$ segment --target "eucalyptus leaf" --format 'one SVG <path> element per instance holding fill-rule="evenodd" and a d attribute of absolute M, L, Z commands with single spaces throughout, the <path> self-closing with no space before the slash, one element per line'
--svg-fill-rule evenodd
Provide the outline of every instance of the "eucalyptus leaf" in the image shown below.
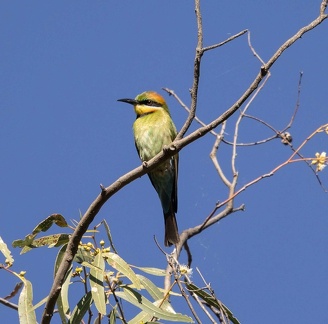
<path fill-rule="evenodd" d="M 4 256 L 6 259 L 6 260 L 9 264 L 13 264 L 14 260 L 14 259 L 11 254 L 11 252 L 8 248 L 6 243 L 3 241 L 1 237 L 0 238 L 0 251 Z"/>
<path fill-rule="evenodd" d="M 193 323 L 193 319 L 188 316 L 177 313 L 172 313 L 162 309 L 156 306 L 146 298 L 136 291 L 126 287 L 122 291 L 116 292 L 117 296 L 129 302 L 142 310 L 147 313 L 157 318 L 176 322 L 180 322 Z"/>
<path fill-rule="evenodd" d="M 33 324 L 37 323 L 36 320 L 36 316 L 35 311 L 34 311 L 32 302 L 33 298 L 33 293 L 32 286 L 31 282 L 21 277 L 22 282 L 23 280 L 24 286 L 20 294 L 18 302 L 18 312 L 20 324 Z"/>
<path fill-rule="evenodd" d="M 235 317 L 228 307 L 224 305 L 221 301 L 219 301 L 211 295 L 206 292 L 202 289 L 193 284 L 186 283 L 187 288 L 190 292 L 194 293 L 202 299 L 209 305 L 213 307 L 214 307 L 220 311 L 223 311 L 227 316 L 230 321 L 234 324 L 240 324 L 239 320 Z"/>
<path fill-rule="evenodd" d="M 105 292 L 103 283 L 104 277 L 105 263 L 102 256 L 102 252 L 100 250 L 99 253 L 95 256 L 93 264 L 95 267 L 90 268 L 90 282 L 92 297 L 94 301 L 96 307 L 99 313 L 103 315 L 106 315 L 106 305 Z"/>
<path fill-rule="evenodd" d="M 132 269 L 120 256 L 116 254 L 111 252 L 106 252 L 108 253 L 104 253 L 105 258 L 108 264 L 118 271 L 125 275 L 128 279 L 129 278 L 138 290 L 142 288 L 141 287 L 140 281 Z"/>
<path fill-rule="evenodd" d="M 89 309 L 92 303 L 92 296 L 91 292 L 88 292 L 82 297 L 74 309 L 70 318 L 68 322 L 68 324 L 73 324 L 80 323 L 82 320 L 85 314 Z"/>

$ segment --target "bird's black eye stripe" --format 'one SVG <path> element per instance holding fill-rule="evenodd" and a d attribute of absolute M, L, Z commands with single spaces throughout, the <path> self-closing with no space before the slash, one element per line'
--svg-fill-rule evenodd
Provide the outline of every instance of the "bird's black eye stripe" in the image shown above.
<path fill-rule="evenodd" d="M 155 101 L 148 99 L 144 100 L 141 100 L 140 103 L 141 104 L 148 106 L 159 107 L 163 106 L 162 105 Z"/>

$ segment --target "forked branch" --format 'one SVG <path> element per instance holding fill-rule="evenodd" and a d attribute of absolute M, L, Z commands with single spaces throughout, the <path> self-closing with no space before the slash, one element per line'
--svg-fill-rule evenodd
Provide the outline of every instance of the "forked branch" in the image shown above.
<path fill-rule="evenodd" d="M 292 37 L 283 44 L 270 59 L 267 63 L 263 65 L 254 80 L 236 102 L 220 116 L 208 124 L 198 129 L 184 138 L 182 138 L 188 129 L 194 118 L 196 110 L 198 89 L 200 73 L 201 59 L 204 53 L 201 14 L 200 9 L 199 0 L 195 0 L 198 31 L 198 40 L 194 65 L 194 77 L 193 86 L 191 90 L 191 106 L 190 113 L 176 140 L 171 145 L 169 150 L 164 150 L 156 156 L 145 165 L 140 166 L 117 179 L 115 182 L 106 188 L 102 188 L 101 192 L 91 204 L 80 221 L 70 239 L 62 262 L 54 279 L 41 321 L 44 324 L 50 323 L 54 310 L 54 308 L 67 272 L 77 251 L 79 242 L 101 208 L 109 199 L 112 196 L 132 181 L 142 176 L 154 168 L 166 159 L 175 154 L 186 146 L 192 143 L 205 135 L 222 123 L 238 110 L 257 88 L 272 66 L 284 51 L 293 44 L 307 32 L 313 29 L 328 17 L 325 13 L 327 5 L 327 0 L 322 1 L 320 8 L 320 15 L 308 25 L 303 27 Z M 176 251 L 177 258 L 184 243 L 191 235 L 181 234 L 181 241 L 178 245 Z M 234 211 L 231 206 L 223 211 L 221 218 Z M 204 226 L 208 226 L 212 220 L 211 220 Z M 197 232 L 197 227 L 193 229 Z"/>

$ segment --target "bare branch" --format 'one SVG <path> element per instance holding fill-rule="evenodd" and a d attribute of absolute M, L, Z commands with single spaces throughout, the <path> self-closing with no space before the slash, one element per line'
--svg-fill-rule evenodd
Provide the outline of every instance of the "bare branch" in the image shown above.
<path fill-rule="evenodd" d="M 253 101 L 261 90 L 262 90 L 270 76 L 270 72 L 265 76 L 264 80 L 252 95 L 250 100 L 249 100 L 245 106 L 245 107 L 239 116 L 236 122 L 235 127 L 234 138 L 233 143 L 231 163 L 231 166 L 233 174 L 237 174 L 236 167 L 235 167 L 237 152 L 237 142 L 239 131 L 239 126 L 244 115 L 250 106 Z"/>
<path fill-rule="evenodd" d="M 2 304 L 17 311 L 18 309 L 18 305 L 10 302 L 7 300 L 3 298 L 0 298 L 0 304 Z"/>
<path fill-rule="evenodd" d="M 179 280 L 177 280 L 177 283 L 179 288 L 182 295 L 186 301 L 188 305 L 189 308 L 194 316 L 194 317 L 197 322 L 197 323 L 201 324 L 202 323 L 194 309 L 190 301 L 188 296 L 185 292 Z"/>
<path fill-rule="evenodd" d="M 220 134 L 219 135 L 218 134 L 212 149 L 210 153 L 210 157 L 215 168 L 224 184 L 228 187 L 232 186 L 231 185 L 231 182 L 228 180 L 223 171 L 218 161 L 217 156 L 217 152 L 219 148 L 219 146 L 223 139 L 224 129 L 225 131 L 226 122 L 224 122 L 222 126 Z"/>
<path fill-rule="evenodd" d="M 190 114 L 190 110 L 173 90 L 166 88 L 161 88 L 165 91 L 170 95 L 172 95 L 186 111 Z M 195 115 L 194 118 L 194 120 L 200 124 L 201 126 L 205 126 L 207 125 L 203 122 Z M 213 130 L 211 130 L 210 133 L 215 136 L 217 136 L 217 133 Z"/>
<path fill-rule="evenodd" d="M 270 129 L 276 134 L 268 138 L 254 142 L 247 143 L 243 143 L 239 142 L 239 143 L 230 142 L 224 139 L 221 140 L 226 144 L 230 145 L 243 146 L 252 146 L 266 143 L 270 141 L 279 137 L 281 137 L 283 141 L 284 139 L 284 135 L 287 130 L 291 127 L 294 121 L 300 105 L 301 84 L 303 73 L 304 72 L 300 72 L 299 82 L 298 83 L 298 87 L 297 98 L 295 108 L 290 121 L 287 126 L 284 127 L 283 130 L 279 131 L 277 130 L 272 126 L 268 123 L 259 118 L 245 113 L 246 109 L 244 109 L 243 113 L 243 117 L 247 118 L 252 119 L 260 123 L 261 123 Z M 255 99 L 254 98 L 253 96 L 251 100 Z M 290 144 L 291 148 L 293 147 Z M 247 105 L 249 105 L 249 101 Z"/>
<path fill-rule="evenodd" d="M 217 209 L 223 206 L 233 199 L 242 192 L 246 190 L 249 187 L 253 185 L 263 179 L 269 177 L 273 176 L 277 171 L 288 164 L 296 162 L 305 161 L 309 161 L 313 160 L 313 156 L 312 158 L 308 158 L 294 159 L 295 155 L 300 155 L 299 151 L 305 146 L 307 142 L 311 140 L 315 135 L 326 130 L 328 128 L 328 124 L 326 124 L 321 126 L 309 135 L 298 148 L 294 150 L 290 157 L 284 162 L 277 166 L 267 174 L 264 174 L 251 181 L 235 192 L 227 199 L 216 206 Z"/>
<path fill-rule="evenodd" d="M 212 50 L 216 48 L 220 47 L 233 40 L 243 35 L 249 31 L 246 29 L 230 37 L 224 41 L 220 43 L 214 45 L 208 46 L 203 48 L 203 52 L 210 50 Z"/>
<path fill-rule="evenodd" d="M 261 63 L 263 65 L 265 64 L 263 60 L 261 58 L 257 53 L 251 43 L 251 35 L 249 30 L 248 33 L 248 37 L 247 35 L 248 40 L 248 44 L 253 54 Z"/>
<path fill-rule="evenodd" d="M 142 165 L 119 178 L 111 185 L 101 192 L 95 200 L 91 204 L 80 221 L 70 239 L 62 262 L 59 267 L 51 289 L 49 295 L 41 321 L 42 324 L 46 324 L 50 323 L 53 313 L 56 301 L 59 295 L 66 274 L 78 249 L 78 245 L 82 237 L 97 214 L 108 199 L 128 184 L 139 177 L 150 171 L 166 159 L 174 155 L 183 148 L 205 135 L 226 120 L 235 113 L 257 88 L 272 66 L 284 51 L 294 43 L 306 33 L 320 24 L 328 15 L 323 13 L 327 6 L 327 1 L 322 1 L 320 12 L 320 16 L 313 21 L 308 25 L 302 28 L 292 37 L 283 44 L 270 59 L 267 63 L 262 66 L 258 74 L 248 88 L 236 102 L 226 111 L 220 116 L 207 125 L 200 128 L 184 138 L 182 138 L 188 129 L 194 118 L 196 110 L 201 58 L 203 53 L 202 48 L 203 38 L 199 0 L 195 0 L 196 6 L 196 13 L 198 29 L 198 40 L 194 65 L 194 75 L 193 86 L 191 90 L 191 106 L 190 113 L 176 140 L 171 145 L 169 150 L 164 150 L 148 162 L 147 165 Z M 184 231 L 181 235 L 181 242 L 177 245 L 176 256 L 180 254 L 182 246 L 187 239 L 203 229 L 200 224 L 189 232 Z M 234 211 L 230 205 L 217 216 L 219 220 Z M 213 220 L 212 218 L 203 228 L 210 226 Z"/>
<path fill-rule="evenodd" d="M 328 1 L 328 0 L 323 0 L 320 7 L 320 16 L 325 16 L 325 11 L 327 7 Z"/>
<path fill-rule="evenodd" d="M 200 68 L 201 60 L 203 53 L 203 40 L 202 19 L 200 9 L 200 0 L 195 0 L 195 9 L 197 24 L 197 42 L 196 53 L 194 61 L 194 72 L 193 85 L 191 91 L 191 103 L 190 112 L 188 117 L 185 123 L 178 134 L 176 138 L 178 140 L 182 138 L 187 131 L 191 124 L 195 116 L 197 104 L 198 87 L 200 75 Z"/>
<path fill-rule="evenodd" d="M 298 84 L 298 88 L 297 99 L 294 112 L 289 123 L 286 127 L 282 132 L 284 132 L 291 127 L 293 123 L 299 108 L 300 104 L 301 85 L 302 82 L 303 72 L 300 72 L 299 80 Z"/>

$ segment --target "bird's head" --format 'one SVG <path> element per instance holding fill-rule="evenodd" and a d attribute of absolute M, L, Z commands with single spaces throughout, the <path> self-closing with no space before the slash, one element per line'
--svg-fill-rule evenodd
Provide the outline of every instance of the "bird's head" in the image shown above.
<path fill-rule="evenodd" d="M 118 101 L 124 102 L 127 103 L 132 104 L 137 115 L 137 117 L 139 117 L 143 115 L 152 113 L 163 109 L 169 114 L 169 110 L 167 105 L 163 97 L 157 93 L 153 91 L 147 91 L 137 95 L 135 99 L 119 99 Z"/>

